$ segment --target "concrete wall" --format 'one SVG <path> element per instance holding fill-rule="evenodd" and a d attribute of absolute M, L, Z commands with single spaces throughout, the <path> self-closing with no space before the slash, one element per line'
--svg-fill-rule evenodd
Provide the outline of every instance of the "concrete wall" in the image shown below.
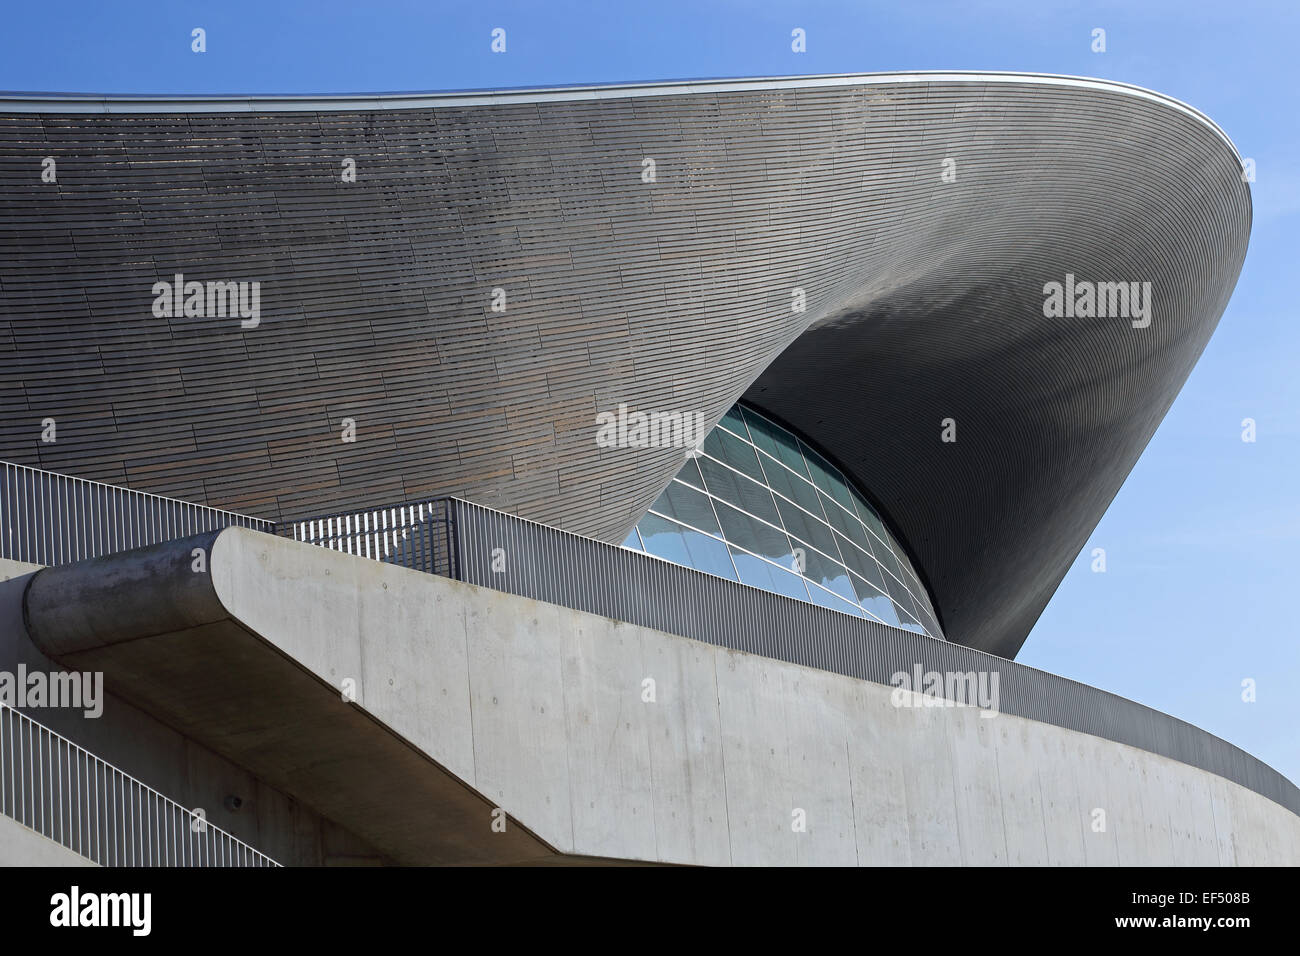
<path fill-rule="evenodd" d="M 0 558 L 0 583 L 38 570 L 41 566 Z"/>
<path fill-rule="evenodd" d="M 333 708 L 360 708 L 377 737 L 393 734 L 478 795 L 452 814 L 448 798 L 406 806 L 384 777 L 390 758 L 330 750 L 344 724 L 336 718 L 291 730 L 294 741 L 333 765 L 335 787 L 291 775 L 286 786 L 303 803 L 322 806 L 342 786 L 349 804 L 371 807 L 355 826 L 396 829 L 414 844 L 427 830 L 455 830 L 439 843 L 481 860 L 490 846 L 502 862 L 538 859 L 538 850 L 581 857 L 717 865 L 1060 865 L 1294 865 L 1300 861 L 1300 816 L 1224 778 L 1139 749 L 1027 719 L 962 708 L 898 706 L 886 686 L 708 645 L 661 632 L 237 528 L 209 537 L 208 579 L 196 578 L 189 565 L 190 539 L 43 576 L 27 603 L 32 630 L 45 645 L 102 660 L 108 680 L 200 652 L 209 654 L 194 671 L 220 696 L 267 665 L 229 637 L 205 639 L 216 628 L 256 636 L 272 659 L 293 662 L 317 689 L 258 692 L 235 707 L 256 726 L 273 728 L 319 698 Z M 242 771 L 158 726 L 129 749 L 120 738 L 123 722 L 104 741 L 149 766 L 146 781 L 173 776 L 178 783 Z M 261 798 L 280 810 L 259 812 L 257 838 L 269 846 L 326 824 L 276 792 Z M 532 834 L 516 848 L 490 826 L 493 805 Z M 133 684 L 162 705 L 168 680 Z M 0 621 L 20 622 L 0 583 Z M 354 680 L 356 703 L 340 703 L 337 687 Z M 136 594 L 113 603 L 124 581 L 135 581 Z M 247 752 L 251 761 L 267 746 L 260 732 Z"/>
<path fill-rule="evenodd" d="M 59 867 L 94 866 L 90 860 L 24 826 L 7 816 L 0 814 L 0 866 L 42 866 Z"/>
<path fill-rule="evenodd" d="M 81 711 L 21 708 L 23 712 L 184 806 L 203 808 L 212 823 L 285 865 L 373 865 L 383 861 L 382 855 L 357 837 L 239 767 L 109 693 L 101 718 L 87 719 Z M 0 670 L 15 672 L 20 663 L 30 670 L 58 671 L 60 666 L 41 653 L 26 636 L 22 622 L 21 597 L 35 566 L 0 558 Z M 36 848 L 28 863 L 35 865 L 44 851 L 39 844 L 12 842 L 19 863 L 23 847 Z M 244 803 L 236 813 L 224 807 L 226 795 L 238 795 Z M 26 830 L 2 814 L 0 820 Z M 49 841 L 33 833 L 33 839 Z"/>
<path fill-rule="evenodd" d="M 913 864 L 1243 865 L 1300 863 L 1300 817 L 1237 784 L 1169 759 L 1107 740 L 1016 717 L 984 718 L 974 709 L 896 707 L 889 687 L 733 651 L 563 608 L 232 528 L 212 546 L 211 566 L 216 595 L 238 620 L 327 681 L 358 680 L 358 705 L 565 853 L 697 864 Z M 806 811 L 807 832 L 792 832 L 792 813 Z M 655 702 L 642 701 L 645 680 L 654 679 Z M 1093 831 L 1094 812 L 1104 811 L 1105 830 Z"/>

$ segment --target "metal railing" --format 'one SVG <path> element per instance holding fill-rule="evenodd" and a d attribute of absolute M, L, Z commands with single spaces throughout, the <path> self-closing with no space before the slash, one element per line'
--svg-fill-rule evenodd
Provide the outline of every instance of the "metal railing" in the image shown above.
<path fill-rule="evenodd" d="M 998 673 L 999 711 L 1118 742 L 1174 759 L 1233 781 L 1300 814 L 1300 789 L 1280 773 L 1239 748 L 1191 724 L 1118 695 L 959 644 L 939 640 L 721 578 L 614 545 L 577 535 L 455 498 L 423 502 L 430 521 L 449 537 L 449 555 L 426 550 L 429 562 L 396 562 L 478 585 L 726 647 L 891 686 L 897 672 Z M 406 525 L 406 533 L 418 538 L 425 533 Z"/>
<path fill-rule="evenodd" d="M 1236 782 L 1300 814 L 1300 790 L 1277 771 L 1229 743 L 1190 724 L 1117 695 L 958 644 L 938 640 L 759 589 L 451 497 L 431 498 L 280 524 L 0 463 L 1 556 L 50 565 L 139 546 L 191 533 L 237 524 L 353 555 L 394 564 L 722 646 L 888 685 L 897 672 L 998 673 L 999 711 L 1097 736 L 1174 759 Z M 87 494 L 107 504 L 87 509 Z M 49 505 L 54 518 L 38 510 Z"/>
<path fill-rule="evenodd" d="M 454 578 L 458 576 L 452 522 L 453 499 L 443 497 L 295 521 L 278 526 L 277 533 L 295 540 L 358 556 Z"/>
<path fill-rule="evenodd" d="M 274 533 L 275 523 L 227 511 L 0 461 L 0 558 L 48 566 L 88 559 L 229 526 L 241 526 Z"/>
<path fill-rule="evenodd" d="M 184 807 L 22 713 L 0 701 L 0 813 L 101 866 L 279 867 L 275 861 L 208 821 L 198 812 Z"/>

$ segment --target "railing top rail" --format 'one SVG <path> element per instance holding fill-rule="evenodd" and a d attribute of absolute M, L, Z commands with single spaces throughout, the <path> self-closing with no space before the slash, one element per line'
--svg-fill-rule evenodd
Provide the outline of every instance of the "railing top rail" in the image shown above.
<path fill-rule="evenodd" d="M 198 508 L 208 513 L 242 519 L 271 533 L 292 537 L 294 531 L 308 525 L 357 518 L 363 519 L 414 508 L 430 507 L 426 521 L 446 525 L 446 542 L 411 543 L 414 550 L 401 558 L 411 567 L 470 581 L 461 562 L 465 544 L 459 524 L 474 512 L 517 529 L 550 537 L 563 555 L 564 541 L 572 542 L 575 547 L 597 548 L 663 564 L 684 581 L 704 578 L 723 586 L 756 592 L 755 603 L 777 608 L 789 622 L 806 621 L 810 625 L 838 629 L 837 619 L 860 623 L 863 628 L 879 627 L 895 643 L 894 652 L 904 653 L 909 646 L 920 655 L 941 647 L 965 668 L 1005 669 L 1029 682 L 1022 695 L 1037 719 L 1063 727 L 1074 727 L 1080 718 L 1071 709 L 1084 705 L 1089 715 L 1082 726 L 1093 728 L 1107 724 L 1107 714 L 1118 714 L 1127 707 L 1128 722 L 1159 721 L 1160 733 L 1181 733 L 1196 741 L 1181 748 L 1207 746 L 1217 751 L 1216 762 L 1246 760 L 1245 777 L 1258 773 L 1279 778 L 1288 795 L 1285 803 L 1300 812 L 1300 793 L 1294 784 L 1250 753 L 1213 734 L 1183 720 L 1123 696 L 985 651 L 881 623 L 868 622 L 849 614 L 712 575 L 642 552 L 631 552 L 615 544 L 542 523 L 452 495 L 432 495 L 366 507 L 275 522 L 87 480 L 0 461 L 0 467 L 9 466 L 55 479 L 82 482 L 153 499 Z M 401 523 L 326 529 L 311 529 L 307 537 L 330 548 L 345 542 L 344 550 L 352 553 L 352 544 L 372 535 L 407 527 L 409 513 Z M 549 586 L 528 594 L 529 584 L 519 593 L 545 600 L 555 598 L 554 580 Z M 685 637 L 724 643 L 732 638 L 712 634 L 684 633 Z M 644 614 L 635 605 L 616 605 L 609 613 Z M 1153 726 L 1139 736 L 1144 739 L 1159 735 Z M 566 561 L 555 566 L 558 576 L 566 574 Z M 367 545 L 358 552 L 376 558 Z M 1249 786 L 1236 772 L 1228 777 Z M 1101 735 L 1122 740 L 1106 730 Z M 834 618 L 818 617 L 830 613 Z M 815 661 L 808 666 L 822 666 Z"/>
<path fill-rule="evenodd" d="M 196 508 L 237 518 L 253 523 L 274 526 L 274 521 L 212 506 L 199 504 L 157 494 L 70 475 L 50 471 L 36 467 L 0 459 L 0 468 L 9 468 L 46 476 L 56 480 L 94 486 L 112 491 L 169 503 L 185 507 Z"/>
<path fill-rule="evenodd" d="M 988 661 L 1012 664 L 1016 668 L 1049 678 L 1065 682 L 1081 689 L 1130 703 L 1172 720 L 1181 720 L 1142 703 L 1068 677 L 1051 672 L 980 649 L 934 637 L 930 635 L 892 626 L 882 622 L 879 626 L 915 639 L 932 641 Z M 567 530 L 558 528 L 449 494 L 446 499 L 473 508 L 482 510 L 511 521 L 529 525 L 547 532 L 591 542 L 596 545 L 624 551 L 622 546 Z M 817 605 L 740 582 L 727 580 L 732 586 L 744 588 L 796 605 L 804 605 L 857 620 L 856 616 L 822 605 Z M 649 553 L 633 551 L 638 556 L 663 563 L 676 571 L 711 577 L 716 577 L 698 569 L 679 564 Z M 1200 732 L 1215 737 L 1209 732 L 1196 728 Z"/>
<path fill-rule="evenodd" d="M 1068 700 L 1086 700 L 1088 708 L 1095 716 L 1130 709 L 1129 713 L 1143 714 L 1173 731 L 1179 729 L 1226 756 L 1234 756 L 1246 760 L 1255 770 L 1278 780 L 1286 794 L 1283 804 L 1300 814 L 1300 788 L 1259 758 L 1234 744 L 1187 721 L 1121 695 L 985 651 L 880 623 L 862 621 L 850 614 L 712 575 L 644 552 L 628 551 L 620 546 L 499 511 L 488 506 L 453 498 L 462 507 L 483 512 L 497 520 L 538 529 L 553 537 L 583 540 L 601 548 L 623 552 L 636 559 L 649 559 L 663 564 L 675 575 L 709 577 L 730 589 L 747 589 L 761 595 L 760 600 L 783 605 L 812 619 L 824 613 L 884 629 L 900 641 L 918 648 L 929 646 L 957 656 L 964 669 L 1002 670 L 1028 680 L 1030 684 L 1026 698 L 1042 696 L 1051 715 L 1035 718 L 1056 726 L 1077 729 L 1070 713 Z M 1249 787 L 1243 779 L 1235 776 L 1228 778 Z"/>

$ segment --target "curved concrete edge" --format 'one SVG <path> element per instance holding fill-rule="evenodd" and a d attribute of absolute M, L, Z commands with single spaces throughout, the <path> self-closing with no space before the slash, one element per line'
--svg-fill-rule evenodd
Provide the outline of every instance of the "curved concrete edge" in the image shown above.
<path fill-rule="evenodd" d="M 341 694 L 333 674 L 314 671 L 286 655 L 276 642 L 245 627 L 225 602 L 222 583 L 234 577 L 264 575 L 267 551 L 284 542 L 302 550 L 319 551 L 259 533 L 250 545 L 233 528 L 37 572 L 24 592 L 23 617 L 30 641 L 42 653 L 70 670 L 102 671 L 106 690 L 283 791 L 403 864 L 528 862 L 554 854 L 554 850 L 512 819 L 503 835 L 492 831 L 494 806 Z M 272 599 L 288 614 L 311 620 L 304 612 L 313 595 L 290 587 Z M 195 566 L 195 549 L 205 552 L 205 565 Z"/>
<path fill-rule="evenodd" d="M 100 760 L 185 807 L 202 808 L 210 822 L 284 866 L 339 866 L 376 865 L 388 862 L 379 851 L 337 824 L 228 759 L 217 754 L 114 694 L 104 693 L 95 712 L 78 707 L 17 707 L 36 722 L 88 751 Z M 0 671 L 54 674 L 63 670 L 31 641 L 23 621 L 23 600 L 27 586 L 41 565 L 0 559 Z M 227 796 L 238 796 L 242 805 L 233 808 L 226 803 Z M 42 847 L 33 844 L 29 849 L 39 855 Z"/>
<path fill-rule="evenodd" d="M 342 786 L 351 792 L 353 829 L 389 848 L 403 841 L 442 847 L 436 862 L 457 862 L 448 844 L 479 861 L 521 862 L 539 849 L 506 848 L 508 836 L 490 831 L 487 808 L 501 807 L 546 845 L 572 857 L 716 865 L 831 864 L 1293 865 L 1300 860 L 1300 817 L 1255 792 L 1196 768 L 1115 742 L 1008 715 L 985 718 L 974 708 L 909 706 L 888 687 L 716 647 L 633 625 L 240 529 L 227 529 L 213 542 L 212 587 L 241 634 L 256 635 L 257 653 L 189 631 L 114 646 L 98 657 L 108 683 L 126 680 L 140 705 L 173 712 L 176 674 L 151 674 L 171 661 L 195 658 L 203 680 L 183 669 L 186 731 L 259 767 L 288 758 L 296 768 L 279 773 L 288 790 Z M 478 816 L 444 814 L 442 803 L 404 801 L 386 752 L 340 752 L 330 737 L 357 729 L 332 717 L 340 712 L 365 719 L 371 741 L 401 738 L 477 798 Z M 202 694 L 227 696 L 259 729 L 221 726 L 221 713 L 193 700 Z M 288 667 L 311 681 L 313 694 L 288 693 L 285 680 L 257 675 Z M 304 752 L 289 753 L 274 725 L 283 720 L 288 733 L 313 737 Z M 313 752 L 336 763 L 333 774 L 302 773 Z M 349 681 L 357 702 L 340 707 L 332 688 Z M 264 693 L 241 693 L 239 684 L 258 680 Z M 144 645 L 151 653 L 125 660 L 122 653 Z M 365 814 L 384 815 L 390 829 L 365 820 Z"/>
<path fill-rule="evenodd" d="M 52 659 L 164 633 L 182 631 L 227 619 L 229 615 L 218 599 L 206 566 L 219 532 L 207 532 L 159 545 L 120 554 L 37 570 L 24 595 L 24 618 L 32 641 Z"/>

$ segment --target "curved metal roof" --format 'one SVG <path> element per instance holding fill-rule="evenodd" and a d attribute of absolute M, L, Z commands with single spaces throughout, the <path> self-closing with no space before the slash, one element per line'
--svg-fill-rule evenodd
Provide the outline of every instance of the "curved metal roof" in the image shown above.
<path fill-rule="evenodd" d="M 990 80 L 1118 91 L 1181 110 L 1214 129 L 1232 146 L 1230 138 L 1208 116 L 1174 97 L 1133 84 L 1103 78 L 1011 71 L 955 71 L 899 71 L 732 78 L 705 78 L 601 84 L 570 84 L 547 87 L 391 92 L 360 94 L 260 94 L 238 95 L 210 94 L 109 94 L 0 91 L 0 112 L 86 112 L 89 106 L 106 113 L 349 111 L 360 109 L 425 109 L 451 106 L 574 101 L 636 97 L 745 91 L 895 84 L 901 80 L 916 82 L 985 82 Z"/>
<path fill-rule="evenodd" d="M 1142 449 L 1213 331 L 1238 276 L 1250 227 L 1250 197 L 1231 141 L 1200 113 L 1170 98 L 1109 81 L 1013 74 L 916 73 L 449 94 L 261 98 L 1 96 L 0 321 L 0 458 L 267 516 L 291 517 L 429 493 L 454 493 L 606 540 L 619 541 L 681 466 L 680 449 L 599 448 L 594 415 L 617 405 L 698 411 L 713 423 L 741 394 L 830 450 L 887 514 L 926 578 L 949 639 L 1012 656 Z M 150 315 L 153 282 L 172 276 L 262 282 L 259 328 Z M 1088 282 L 1151 282 L 1152 320 L 1045 318 L 1042 287 L 1071 275 Z M 28 421 L 58 420 L 59 442 L 39 443 Z M 507 313 L 491 313 L 487 297 L 500 286 L 511 296 Z M 58 160 L 57 186 L 39 181 L 45 156 Z M 339 442 L 341 418 L 357 420 L 359 441 Z M 340 158 L 356 159 L 358 181 L 340 183 Z M 957 442 L 941 442 L 942 419 L 956 419 Z M 642 181 L 643 158 L 655 158 L 657 181 Z M 806 311 L 791 310 L 792 289 L 805 290 Z"/>

